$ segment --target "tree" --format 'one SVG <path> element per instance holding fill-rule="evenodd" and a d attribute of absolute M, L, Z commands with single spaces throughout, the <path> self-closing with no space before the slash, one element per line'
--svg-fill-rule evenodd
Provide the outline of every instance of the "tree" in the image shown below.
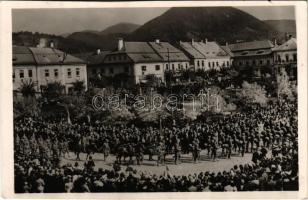
<path fill-rule="evenodd" d="M 237 94 L 238 98 L 239 98 L 246 104 L 255 104 L 264 105 L 266 104 L 268 100 L 265 89 L 256 83 L 253 83 L 251 84 L 245 81 L 244 81 L 242 85 L 242 89 Z"/>
<path fill-rule="evenodd" d="M 20 89 L 21 93 L 22 93 L 23 97 L 34 97 L 35 95 L 35 91 L 36 93 L 34 83 L 31 81 L 24 81 L 26 82 L 22 82 Z"/>
<path fill-rule="evenodd" d="M 63 85 L 59 82 L 52 82 L 50 83 L 49 83 L 45 86 L 41 86 L 42 91 L 42 95 L 47 98 L 50 99 L 57 98 L 64 93 L 65 89 L 65 86 Z"/>
<path fill-rule="evenodd" d="M 294 97 L 292 90 L 294 90 L 289 80 L 289 76 L 287 74 L 285 69 L 283 67 L 280 72 L 277 76 L 277 92 L 278 100 L 281 97 L 286 98 L 293 101 Z"/>
<path fill-rule="evenodd" d="M 72 83 L 73 85 L 73 90 L 79 95 L 85 91 L 85 86 L 83 81 L 78 81 L 77 79 L 77 81 Z"/>

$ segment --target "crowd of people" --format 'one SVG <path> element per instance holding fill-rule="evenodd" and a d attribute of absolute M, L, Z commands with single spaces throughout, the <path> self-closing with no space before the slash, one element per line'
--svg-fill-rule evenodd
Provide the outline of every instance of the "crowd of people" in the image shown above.
<path fill-rule="evenodd" d="M 298 190 L 297 115 L 297 105 L 293 102 L 281 102 L 271 104 L 264 108 L 258 107 L 211 121 L 198 120 L 184 124 L 171 123 L 162 127 L 157 126 L 117 125 L 105 124 L 98 122 L 92 124 L 84 123 L 73 124 L 48 122 L 32 118 L 23 118 L 14 122 L 15 161 L 15 192 L 134 192 L 139 191 L 143 192 L 176 191 L 211 191 Z M 192 153 L 192 159 L 197 163 L 200 159 L 200 151 L 204 150 L 214 162 L 218 157 L 230 158 L 235 154 L 243 155 L 248 152 L 252 153 L 252 164 L 234 166 L 232 169 L 217 173 L 207 171 L 196 174 L 182 176 L 172 175 L 167 168 L 164 175 L 158 175 L 137 171 L 129 167 L 125 170 L 121 169 L 120 160 L 114 164 L 114 170 L 97 169 L 90 153 L 103 152 L 104 159 L 108 159 L 109 153 L 119 155 L 125 145 L 125 151 L 134 153 L 127 155 L 139 157 L 138 164 L 142 161 L 144 154 L 149 154 L 149 160 L 153 159 L 152 155 L 157 154 L 157 165 L 164 162 L 163 157 L 169 153 L 174 154 L 174 163 L 176 164 L 181 161 L 181 153 Z M 71 150 L 77 153 L 75 159 L 79 159 L 79 152 L 85 152 L 89 154 L 83 166 L 79 166 L 78 162 L 73 166 L 67 164 L 60 166 L 61 157 L 68 157 Z"/>

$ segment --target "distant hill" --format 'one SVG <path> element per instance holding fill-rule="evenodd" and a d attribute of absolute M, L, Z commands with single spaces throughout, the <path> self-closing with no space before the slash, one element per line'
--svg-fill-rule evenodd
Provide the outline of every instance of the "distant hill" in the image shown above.
<path fill-rule="evenodd" d="M 55 48 L 62 50 L 68 53 L 80 53 L 85 52 L 92 51 L 100 47 L 96 44 L 91 43 L 87 44 L 75 39 L 65 38 L 61 36 L 52 35 L 48 34 L 40 33 L 34 33 L 27 31 L 22 31 L 20 32 L 14 32 L 12 35 L 13 42 L 12 40 L 13 45 L 19 45 L 24 46 L 35 47 L 39 42 L 40 38 L 44 38 L 49 42 L 54 42 L 55 46 Z"/>
<path fill-rule="evenodd" d="M 210 40 L 215 40 L 221 42 L 233 42 L 239 40 L 256 40 L 276 37 L 282 33 L 280 33 L 264 22 L 247 13 L 232 7 L 178 7 L 170 9 L 161 15 L 146 23 L 131 34 L 129 38 L 133 40 L 152 41 L 156 38 L 160 38 L 162 40 L 174 42 L 181 40 L 189 40 L 192 38 L 201 40 L 207 38 Z"/>
<path fill-rule="evenodd" d="M 129 23 L 120 23 L 109 27 L 102 31 L 85 30 L 85 31 L 71 33 L 65 37 L 43 34 L 36 35 L 31 33 L 31 35 L 21 32 L 13 34 L 13 43 L 32 45 L 36 43 L 39 37 L 46 36 L 58 41 L 58 47 L 64 51 L 77 53 L 96 50 L 98 48 L 105 50 L 113 50 L 117 45 L 118 38 L 121 37 L 128 41 L 153 41 L 156 39 L 173 43 L 180 41 L 188 41 L 193 38 L 196 40 L 203 40 L 206 38 L 209 40 L 214 40 L 220 43 L 242 41 L 248 41 L 266 39 L 282 41 L 285 39 L 285 31 L 289 32 L 295 30 L 295 23 L 290 20 L 272 20 L 262 21 L 247 13 L 238 9 L 231 7 L 178 7 L 171 8 L 161 15 L 153 19 L 141 26 Z"/>
<path fill-rule="evenodd" d="M 115 48 L 116 48 L 117 44 L 118 38 L 125 38 L 128 36 L 125 34 L 117 33 L 105 35 L 103 35 L 87 32 L 76 32 L 72 34 L 68 36 L 67 35 L 67 39 L 72 39 L 70 40 L 78 41 L 86 45 L 90 46 L 94 46 L 103 50 L 111 50 Z"/>
<path fill-rule="evenodd" d="M 102 35 L 115 34 L 128 34 L 134 31 L 138 28 L 140 27 L 140 25 L 131 23 L 119 23 L 117 24 L 116 24 L 107 28 L 99 33 Z"/>
<path fill-rule="evenodd" d="M 294 20 L 265 20 L 263 21 L 274 29 L 280 32 L 287 33 L 296 33 L 296 21 Z"/>

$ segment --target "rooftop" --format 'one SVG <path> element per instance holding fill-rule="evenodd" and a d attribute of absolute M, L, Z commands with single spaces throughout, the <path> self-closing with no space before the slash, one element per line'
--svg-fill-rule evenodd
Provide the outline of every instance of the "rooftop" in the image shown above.
<path fill-rule="evenodd" d="M 13 64 L 23 64 L 44 65 L 56 65 L 77 64 L 83 64 L 86 62 L 85 61 L 66 53 L 56 49 L 52 48 L 31 47 L 19 46 L 13 46 Z"/>

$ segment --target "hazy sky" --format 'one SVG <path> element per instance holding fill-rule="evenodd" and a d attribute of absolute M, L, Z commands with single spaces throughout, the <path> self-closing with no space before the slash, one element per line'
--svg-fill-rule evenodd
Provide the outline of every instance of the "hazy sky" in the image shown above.
<path fill-rule="evenodd" d="M 94 8 L 92 9 L 86 8 L 84 9 L 16 9 L 12 11 L 13 23 L 13 31 L 22 31 L 20 30 L 53 34 L 62 34 L 85 30 L 102 30 L 109 26 L 113 25 L 120 22 L 127 22 L 139 24 L 143 24 L 168 10 L 170 8 Z M 295 14 L 294 7 L 237 7 L 240 9 L 262 20 L 271 19 L 295 19 Z"/>

